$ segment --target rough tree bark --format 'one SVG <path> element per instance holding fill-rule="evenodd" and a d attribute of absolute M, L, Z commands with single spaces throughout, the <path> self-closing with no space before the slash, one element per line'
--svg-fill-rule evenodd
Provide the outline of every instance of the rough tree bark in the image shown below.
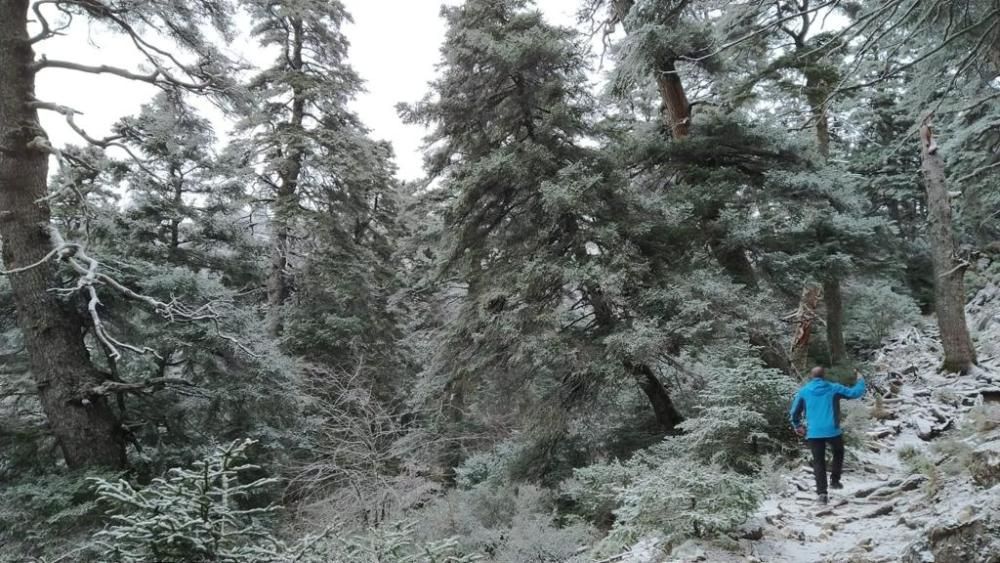
<path fill-rule="evenodd" d="M 682 415 L 676 410 L 668 391 L 650 367 L 644 363 L 626 359 L 621 362 L 626 372 L 633 377 L 637 384 L 649 401 L 657 421 L 663 430 L 668 433 L 675 431 L 676 425 L 684 420 Z M 604 331 L 608 332 L 612 330 L 617 322 L 614 313 L 604 297 L 600 288 L 587 287 L 585 298 L 594 310 L 595 319 L 598 326 Z"/>
<path fill-rule="evenodd" d="M 289 294 L 287 273 L 290 226 L 298 203 L 297 192 L 304 154 L 304 149 L 299 141 L 295 140 L 283 147 L 284 159 L 278 172 L 279 179 L 273 211 L 271 251 L 271 267 L 267 283 L 268 308 L 267 323 L 268 334 L 272 337 L 279 336 L 283 328 L 283 320 L 282 307 Z M 289 62 L 291 69 L 300 70 L 303 66 L 303 53 L 304 41 L 302 20 L 296 19 L 292 21 L 291 32 L 292 47 Z M 305 115 L 305 95 L 300 86 L 292 84 L 293 101 L 288 127 L 292 131 L 301 131 Z"/>
<path fill-rule="evenodd" d="M 680 140 L 687 138 L 690 134 L 691 106 L 687 98 L 684 86 L 676 68 L 676 59 L 666 58 L 657 67 L 656 83 L 661 100 L 664 124 L 670 127 L 673 139 Z M 710 241 L 712 251 L 718 261 L 734 280 L 753 292 L 757 287 L 756 274 L 744 247 L 729 248 L 720 243 L 724 233 L 717 233 Z M 761 357 L 767 367 L 791 373 L 791 365 L 772 338 L 758 330 L 751 329 L 749 343 L 761 349 Z M 610 6 L 611 10 L 610 21 L 613 24 L 621 23 L 625 33 L 631 32 L 625 21 L 629 12 L 635 4 L 634 0 L 611 0 Z M 714 223 L 718 220 L 721 207 L 708 210 L 703 220 L 709 229 L 718 230 Z"/>
<path fill-rule="evenodd" d="M 807 367 L 809 342 L 811 337 L 813 324 L 816 317 L 816 309 L 820 296 L 821 290 L 819 285 L 809 283 L 803 290 L 798 310 L 795 315 L 795 335 L 793 339 L 789 355 L 794 368 L 800 375 L 804 374 Z"/>
<path fill-rule="evenodd" d="M 847 359 L 846 346 L 843 335 L 843 306 L 840 279 L 836 277 L 832 277 L 825 280 L 823 286 L 823 297 L 826 310 L 826 329 L 831 365 L 840 365 Z"/>
<path fill-rule="evenodd" d="M 969 334 L 964 310 L 965 302 L 964 274 L 968 264 L 957 257 L 952 228 L 952 211 L 947 190 L 944 163 L 934 140 L 928 117 L 924 119 L 921 129 L 922 166 L 927 196 L 929 232 L 934 276 L 935 308 L 944 352 L 943 371 L 966 373 L 977 362 L 975 350 Z"/>
<path fill-rule="evenodd" d="M 690 133 L 690 106 L 681 80 L 676 70 L 675 61 L 671 59 L 665 61 L 658 70 L 657 83 L 663 106 L 664 121 L 671 129 L 672 135 L 675 140 L 685 139 Z"/>
<path fill-rule="evenodd" d="M 691 110 L 683 84 L 677 72 L 674 58 L 666 58 L 658 64 L 656 81 L 662 104 L 662 112 L 664 124 L 670 127 L 674 139 L 683 139 L 689 135 Z M 610 0 L 610 23 L 614 25 L 620 23 L 627 34 L 631 31 L 626 22 L 627 15 L 635 4 L 635 0 Z"/>
<path fill-rule="evenodd" d="M 662 383 L 649 366 L 643 363 L 636 364 L 625 360 L 622 365 L 632 375 L 638 385 L 647 397 L 651 405 L 658 424 L 667 432 L 674 432 L 678 424 L 684 420 L 674 405 L 668 392 Z"/>
<path fill-rule="evenodd" d="M 17 323 L 23 334 L 31 370 L 37 383 L 39 398 L 51 429 L 69 467 L 100 466 L 119 468 L 125 464 L 123 432 L 106 398 L 88 392 L 106 379 L 93 366 L 85 346 L 83 320 L 72 310 L 64 309 L 50 289 L 55 285 L 55 267 L 51 260 L 9 275 L 15 303 Z M 50 209 L 43 199 L 47 191 L 48 153 L 32 143 L 35 138 L 45 138 L 36 111 L 29 103 L 34 98 L 34 74 L 30 68 L 34 55 L 27 30 L 28 0 L 3 0 L 0 4 L 0 235 L 3 241 L 3 260 L 7 270 L 16 270 L 37 263 L 54 249 L 50 234 Z"/>
<path fill-rule="evenodd" d="M 847 355 L 843 334 L 843 305 L 841 297 L 841 278 L 835 274 L 826 273 L 828 277 L 824 280 L 823 293 L 824 303 L 827 314 L 826 331 L 832 365 L 840 364 L 846 359 Z M 825 103 L 829 88 L 824 81 L 813 73 L 807 73 L 807 83 L 808 99 L 815 122 L 815 131 L 819 153 L 824 163 L 828 160 L 830 149 L 830 139 L 828 117 Z"/>

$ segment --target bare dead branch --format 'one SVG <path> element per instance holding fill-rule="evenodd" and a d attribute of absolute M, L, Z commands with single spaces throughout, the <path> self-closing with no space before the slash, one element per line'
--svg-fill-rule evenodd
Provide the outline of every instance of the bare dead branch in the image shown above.
<path fill-rule="evenodd" d="M 8 270 L 0 269 L 0 275 L 7 276 L 22 273 L 42 265 L 48 262 L 61 252 L 66 248 L 58 247 L 55 248 L 35 263 L 29 265 Z"/>
<path fill-rule="evenodd" d="M 980 167 L 956 179 L 955 182 L 959 184 L 972 179 L 981 174 L 989 170 L 1000 167 L 1000 160 L 991 164 Z"/>
<path fill-rule="evenodd" d="M 41 41 L 60 35 L 65 35 L 61 32 L 70 27 L 73 15 L 60 8 L 58 9 L 68 16 L 67 22 L 53 30 L 48 20 L 41 12 L 41 6 L 48 4 L 56 4 L 57 8 L 59 7 L 59 0 L 38 0 L 31 6 L 38 22 L 42 28 L 40 32 L 29 39 L 29 43 L 33 45 Z"/>
<path fill-rule="evenodd" d="M 89 396 L 100 396 L 121 393 L 144 393 L 162 389 L 170 385 L 189 387 L 195 387 L 194 383 L 184 379 L 172 377 L 158 377 L 139 382 L 134 382 L 106 381 L 97 386 L 90 389 Z"/>
<path fill-rule="evenodd" d="M 784 16 L 780 16 L 757 29 L 743 36 L 724 44 L 707 54 L 697 57 L 684 57 L 683 60 L 694 62 L 699 62 L 718 55 L 732 48 L 766 33 L 779 27 L 786 22 L 795 19 L 803 17 L 828 7 L 832 7 L 840 3 L 841 0 L 828 0 L 818 5 L 804 10 L 797 11 Z"/>
<path fill-rule="evenodd" d="M 81 127 L 75 121 L 75 115 L 82 115 L 82 112 L 67 106 L 36 100 L 29 101 L 29 106 L 39 110 L 51 111 L 63 115 L 69 127 L 88 143 L 101 149 L 116 148 L 122 150 L 138 165 L 143 172 L 158 181 L 162 181 L 155 173 L 146 166 L 145 161 L 133 152 L 130 147 L 119 141 L 125 137 L 121 135 L 113 135 L 99 139 L 92 137 Z M 49 145 L 46 149 L 57 156 L 61 156 L 58 150 Z"/>
<path fill-rule="evenodd" d="M 98 285 L 108 286 L 127 298 L 144 303 L 152 308 L 157 314 L 171 322 L 185 321 L 190 322 L 208 321 L 212 323 L 219 338 L 229 342 L 251 357 L 256 357 L 255 353 L 236 338 L 223 332 L 220 321 L 221 315 L 214 308 L 214 303 L 210 302 L 195 309 L 189 308 L 175 299 L 168 303 L 137 293 L 106 274 L 99 272 L 100 262 L 86 253 L 82 245 L 65 241 L 61 234 L 55 226 L 49 226 L 54 248 L 41 259 L 31 264 L 8 270 L 0 270 L 0 275 L 15 275 L 38 267 L 56 258 L 70 265 L 80 276 L 74 288 L 54 290 L 60 293 L 67 294 L 83 291 L 88 295 L 88 309 L 95 335 L 108 352 L 110 358 L 117 360 L 121 357 L 120 348 L 139 354 L 149 354 L 163 361 L 162 357 L 152 348 L 132 345 L 114 338 L 107 330 L 99 312 L 101 304 L 97 290 Z"/>

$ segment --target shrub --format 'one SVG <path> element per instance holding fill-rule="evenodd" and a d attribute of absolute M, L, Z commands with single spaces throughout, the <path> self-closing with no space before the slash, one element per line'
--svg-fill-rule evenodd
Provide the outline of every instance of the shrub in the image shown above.
<path fill-rule="evenodd" d="M 414 539 L 414 530 L 416 526 L 413 522 L 401 522 L 370 529 L 367 534 L 350 537 L 345 540 L 340 540 L 339 544 L 326 553 L 324 561 L 335 563 L 471 563 L 483 559 L 477 555 L 459 554 L 458 541 L 452 537 L 441 541 L 421 543 Z"/>
<path fill-rule="evenodd" d="M 972 461 L 972 454 L 974 447 L 968 441 L 953 439 L 939 439 L 932 444 L 931 448 L 934 453 L 939 455 L 941 459 L 937 463 L 943 472 L 952 475 L 957 475 L 966 471 Z"/>
<path fill-rule="evenodd" d="M 858 346 L 869 349 L 877 347 L 897 327 L 901 325 L 915 324 L 920 319 L 920 310 L 916 302 L 909 296 L 895 291 L 889 284 L 882 280 L 868 283 L 855 282 L 848 285 L 845 292 L 844 331 L 845 339 Z"/>
<path fill-rule="evenodd" d="M 864 448 L 870 439 L 867 433 L 872 425 L 872 410 L 860 400 L 841 401 L 841 425 L 843 432 L 843 439 L 850 456 L 854 450 Z"/>
<path fill-rule="evenodd" d="M 418 538 L 426 542 L 438 541 L 450 537 L 457 538 L 458 553 L 468 556 L 481 555 L 487 561 L 508 562 L 506 561 L 568 562 L 580 548 L 591 543 L 595 534 L 591 527 L 581 523 L 563 526 L 555 520 L 555 498 L 547 490 L 531 485 L 492 485 L 483 483 L 466 490 L 458 489 L 429 504 L 414 516 L 420 523 L 416 530 Z"/>
<path fill-rule="evenodd" d="M 511 441 L 499 443 L 493 450 L 472 454 L 455 470 L 456 483 L 460 488 L 469 489 L 482 483 L 488 483 L 495 486 L 508 482 L 510 467 L 514 460 L 522 451 L 523 447 Z"/>
<path fill-rule="evenodd" d="M 763 467 L 773 467 L 777 459 L 794 452 L 796 439 L 787 422 L 787 408 L 796 386 L 786 375 L 747 362 L 727 360 L 728 365 L 704 365 L 700 368 L 706 380 L 704 390 L 698 395 L 693 415 L 679 426 L 685 432 L 638 453 L 626 462 L 615 461 L 593 465 L 576 470 L 573 479 L 565 482 L 562 491 L 575 505 L 580 514 L 599 524 L 614 523 L 603 547 L 610 550 L 622 548 L 648 534 L 665 534 L 668 540 L 675 541 L 691 536 L 717 536 L 737 528 L 754 512 L 765 494 L 766 484 L 755 477 Z"/>
<path fill-rule="evenodd" d="M 94 535 L 95 542 L 102 552 L 102 560 L 124 562 L 165 561 L 207 561 L 230 562 L 263 560 L 278 561 L 290 551 L 263 523 L 274 511 L 275 507 L 249 508 L 241 506 L 241 501 L 269 486 L 275 480 L 263 478 L 247 482 L 241 477 L 260 468 L 244 461 L 247 448 L 254 442 L 248 440 L 236 442 L 219 448 L 208 458 L 194 463 L 191 468 L 175 468 L 170 470 L 167 477 L 154 479 L 147 487 L 138 490 L 125 480 L 110 481 L 95 478 L 99 500 L 110 505 L 111 524 Z"/>
<path fill-rule="evenodd" d="M 912 447 L 911 449 L 901 450 L 899 454 L 905 465 L 914 474 L 920 473 L 926 477 L 925 487 L 925 491 L 928 496 L 932 497 L 937 494 L 941 487 L 941 471 L 934 462 L 924 453 Z"/>
<path fill-rule="evenodd" d="M 631 464 L 624 464 L 617 460 L 606 463 L 595 464 L 576 470 L 573 477 L 562 484 L 561 493 L 572 502 L 577 513 L 602 528 L 610 528 L 614 522 L 614 513 L 619 505 L 619 496 L 623 490 L 631 485 L 635 479 L 634 475 L 635 471 Z"/>
<path fill-rule="evenodd" d="M 573 561 L 591 561 L 582 558 L 581 551 L 596 540 L 593 528 L 582 523 L 578 523 L 562 527 L 557 527 L 553 525 L 551 516 L 537 513 L 518 518 L 510 529 L 507 541 L 494 557 L 497 562 L 565 563 Z"/>
<path fill-rule="evenodd" d="M 752 476 L 741 474 L 715 464 L 708 464 L 685 455 L 669 442 L 640 453 L 626 464 L 596 465 L 577 470 L 575 491 L 578 501 L 586 495 L 607 496 L 609 491 L 616 490 L 615 500 L 619 506 L 614 510 L 615 523 L 605 543 L 610 550 L 625 547 L 647 535 L 664 533 L 669 541 L 675 542 L 687 537 L 708 537 L 733 530 L 745 522 L 754 511 L 765 494 L 764 486 Z"/>
<path fill-rule="evenodd" d="M 684 431 L 683 444 L 687 453 L 704 462 L 717 464 L 721 467 L 751 474 L 759 469 L 762 457 L 766 453 L 791 453 L 795 439 L 787 420 L 788 405 L 796 389 L 789 377 L 775 370 L 745 364 L 734 367 L 716 368 L 706 390 L 699 395 L 695 414 L 679 426 Z"/>
<path fill-rule="evenodd" d="M 988 432 L 996 428 L 1000 427 L 1000 405 L 985 403 L 974 407 L 969 411 L 967 416 L 971 423 L 971 427 L 978 433 Z"/>
<path fill-rule="evenodd" d="M 101 524 L 101 514 L 90 478 L 95 475 L 91 473 L 72 472 L 64 474 L 32 476 L 20 481 L 5 483 L 0 489 L 0 561 L 22 561 L 34 557 L 48 557 L 72 551 L 78 554 L 78 548 L 85 547 L 90 533 Z"/>

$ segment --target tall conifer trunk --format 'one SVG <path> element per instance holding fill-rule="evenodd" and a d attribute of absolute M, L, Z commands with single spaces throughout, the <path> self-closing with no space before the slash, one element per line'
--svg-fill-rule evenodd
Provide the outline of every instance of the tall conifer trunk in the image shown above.
<path fill-rule="evenodd" d="M 674 405 L 668 391 L 656 375 L 652 368 L 645 363 L 624 359 L 622 363 L 623 368 L 630 375 L 647 398 L 659 425 L 666 432 L 674 432 L 677 424 L 685 420 Z M 603 331 L 611 332 L 618 321 L 600 289 L 594 286 L 587 286 L 586 291 L 586 298 L 594 310 L 595 319 L 598 325 Z"/>
<path fill-rule="evenodd" d="M 830 363 L 834 365 L 843 363 L 848 358 L 843 333 L 843 307 L 840 275 L 836 272 L 826 272 L 823 284 L 823 298 L 827 314 L 826 323 L 826 332 L 830 355 Z M 830 91 L 830 87 L 819 73 L 808 68 L 805 72 L 807 98 L 815 124 L 815 132 L 818 151 L 823 162 L 827 163 L 830 153 L 830 143 L 829 120 L 826 104 Z M 805 43 L 797 44 L 797 50 L 805 50 Z"/>
<path fill-rule="evenodd" d="M 667 432 L 674 432 L 678 424 L 684 420 L 674 405 L 668 391 L 650 367 L 644 363 L 636 364 L 627 361 L 622 364 L 633 377 L 649 401 L 657 421 L 662 429 Z"/>
<path fill-rule="evenodd" d="M 968 331 L 964 309 L 965 301 L 964 275 L 967 264 L 957 258 L 952 226 L 952 211 L 946 184 L 943 159 L 939 153 L 927 118 L 921 128 L 922 165 L 927 196 L 929 231 L 934 276 L 935 308 L 944 353 L 943 370 L 951 372 L 967 372 L 978 360 Z"/>
<path fill-rule="evenodd" d="M 267 329 L 270 336 L 275 337 L 279 336 L 283 327 L 282 307 L 289 294 L 287 273 L 289 241 L 292 223 L 298 203 L 298 186 L 304 155 L 304 151 L 300 140 L 294 139 L 282 148 L 285 157 L 278 172 L 279 180 L 273 211 L 271 250 L 271 267 L 267 283 L 268 308 Z M 297 132 L 302 129 L 305 115 L 305 96 L 300 85 L 292 85 L 293 98 L 290 119 L 287 125 L 290 131 Z M 301 19 L 295 19 L 292 24 L 291 33 L 292 46 L 289 63 L 292 69 L 301 70 L 303 66 L 303 23 Z"/>
<path fill-rule="evenodd" d="M 15 302 L 17 323 L 22 332 L 31 370 L 36 381 L 39 397 L 50 427 L 69 467 L 100 466 L 119 468 L 125 463 L 123 434 L 109 404 L 103 396 L 87 396 L 87 390 L 99 385 L 104 379 L 91 363 L 85 344 L 82 319 L 72 309 L 63 307 L 51 289 L 55 284 L 55 266 L 51 260 L 9 276 Z M 37 112 L 29 103 L 34 98 L 34 74 L 30 67 L 34 57 L 26 26 L 29 0 L 2 0 L 0 4 L 0 233 L 3 243 L 3 261 L 9 271 L 39 263 L 54 248 L 50 233 L 50 209 L 43 199 L 47 192 L 48 153 L 31 145 L 33 139 L 45 135 L 39 124 Z"/>
<path fill-rule="evenodd" d="M 821 291 L 820 286 L 813 284 L 808 284 L 803 290 L 798 309 L 795 316 L 795 331 L 789 355 L 794 368 L 801 376 L 807 368 L 809 344 L 816 315 L 815 311 L 819 300 Z"/>
<path fill-rule="evenodd" d="M 678 74 L 673 60 L 666 60 L 658 70 L 657 83 L 663 105 L 664 123 L 671 128 L 672 135 L 675 140 L 680 140 L 689 136 L 691 111 L 684 87 Z"/>
<path fill-rule="evenodd" d="M 843 335 L 843 306 L 840 279 L 836 277 L 832 277 L 825 280 L 823 286 L 823 295 L 826 311 L 827 337 L 830 355 L 830 364 L 835 365 L 841 364 L 847 359 L 846 346 Z"/>

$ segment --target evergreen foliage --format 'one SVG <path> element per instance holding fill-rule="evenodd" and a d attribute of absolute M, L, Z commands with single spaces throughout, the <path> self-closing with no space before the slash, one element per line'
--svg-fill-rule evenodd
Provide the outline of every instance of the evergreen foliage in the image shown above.
<path fill-rule="evenodd" d="M 95 534 L 95 543 L 102 552 L 101 558 L 111 561 L 135 562 L 146 561 L 232 561 L 275 560 L 281 558 L 285 549 L 262 522 L 276 510 L 274 506 L 256 507 L 242 506 L 247 500 L 276 481 L 268 478 L 249 479 L 246 475 L 260 468 L 245 461 L 246 450 L 253 442 L 241 441 L 217 449 L 210 458 L 193 463 L 191 468 L 172 468 L 164 478 L 157 478 L 139 490 L 126 480 L 110 481 L 99 479 L 95 482 L 99 499 L 111 507 L 111 521 L 108 527 Z"/>
<path fill-rule="evenodd" d="M 700 395 L 696 414 L 680 425 L 685 433 L 638 452 L 628 460 L 594 464 L 574 471 L 574 478 L 565 485 L 564 492 L 581 512 L 600 522 L 613 523 L 604 548 L 614 550 L 630 545 L 647 534 L 664 533 L 672 541 L 688 537 L 711 536 L 733 530 L 744 522 L 755 509 L 765 493 L 762 470 L 768 467 L 770 456 L 783 456 L 794 452 L 795 437 L 787 425 L 787 397 L 794 393 L 795 385 L 783 374 L 743 363 L 730 366 L 720 365 L 709 368 L 707 385 Z"/>
<path fill-rule="evenodd" d="M 931 253 L 919 129 L 930 122 L 944 184 L 957 243 L 948 275 L 967 276 L 969 293 L 999 282 L 1000 13 L 994 0 L 881 0 L 869 2 L 662 0 L 581 0 L 580 26 L 553 26 L 532 0 L 462 0 L 441 8 L 446 31 L 436 75 L 423 99 L 397 108 L 404 122 L 427 129 L 424 179 L 401 182 L 390 142 L 376 140 L 352 108 L 365 87 L 349 56 L 350 15 L 342 0 L 53 1 L 0 0 L 33 20 L 0 21 L 0 61 L 17 71 L 0 88 L 0 109 L 17 128 L 0 120 L 0 200 L 22 212 L 0 211 L 6 273 L 0 280 L 0 560 L 463 563 L 475 561 L 574 562 L 615 555 L 645 539 L 721 538 L 742 526 L 801 448 L 786 416 L 797 382 L 790 356 L 812 364 L 835 364 L 833 379 L 859 364 L 895 332 L 934 310 L 942 258 Z M 73 121 L 84 109 L 24 97 L 46 68 L 111 75 L 157 87 L 154 96 L 100 139 Z M 89 26 L 123 35 L 146 65 L 133 70 L 36 57 L 34 68 L 21 65 L 24 38 L 85 37 Z M 65 117 L 82 146 L 52 147 L 37 111 Z M 845 407 L 845 439 L 850 451 L 864 446 L 866 406 Z M 264 58 L 236 63 L 228 54 L 245 38 Z M 102 446 L 103 457 L 67 453 L 68 439 Z M 600 69 L 589 49 L 587 28 L 604 36 Z M 804 287 L 825 291 L 814 311 L 799 306 Z M 81 358 L 49 358 L 38 351 L 56 342 Z M 35 170 L 36 192 L 23 192 L 24 170 Z M 939 478 L 929 461 L 913 458 L 914 469 Z"/>
<path fill-rule="evenodd" d="M 911 297 L 896 291 L 885 282 L 867 283 L 851 284 L 846 291 L 846 299 L 845 332 L 848 339 L 860 348 L 875 348 L 896 329 L 919 322 L 920 310 Z"/>

